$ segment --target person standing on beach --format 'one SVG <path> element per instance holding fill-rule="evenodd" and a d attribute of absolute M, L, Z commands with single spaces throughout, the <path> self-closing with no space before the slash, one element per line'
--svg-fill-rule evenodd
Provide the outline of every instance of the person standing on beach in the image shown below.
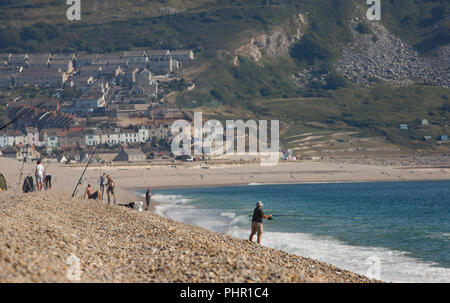
<path fill-rule="evenodd" d="M 44 167 L 43 166 L 39 160 L 38 159 L 37 164 L 35 171 L 36 183 L 37 187 L 37 191 L 42 191 L 43 187 L 43 179 L 45 171 Z"/>
<path fill-rule="evenodd" d="M 110 194 L 112 194 L 114 198 L 114 204 L 116 204 L 115 187 L 115 182 L 108 174 L 107 177 L 107 188 L 108 202 L 109 205 L 110 201 Z"/>
<path fill-rule="evenodd" d="M 146 192 L 145 198 L 146 200 L 146 210 L 148 210 L 150 205 L 151 195 L 152 197 L 151 193 L 151 189 L 149 187 Z"/>
<path fill-rule="evenodd" d="M 258 201 L 254 210 L 252 221 L 251 234 L 248 241 L 252 242 L 253 241 L 253 237 L 256 233 L 258 238 L 257 241 L 258 244 L 261 244 L 262 235 L 263 231 L 263 219 L 267 219 L 272 218 L 273 215 L 265 215 L 263 210 L 262 207 L 263 205 L 261 201 Z"/>
<path fill-rule="evenodd" d="M 103 173 L 103 176 L 100 177 L 100 190 L 102 194 L 102 201 L 103 199 L 105 188 L 106 186 L 108 181 L 106 175 L 106 173 Z"/>

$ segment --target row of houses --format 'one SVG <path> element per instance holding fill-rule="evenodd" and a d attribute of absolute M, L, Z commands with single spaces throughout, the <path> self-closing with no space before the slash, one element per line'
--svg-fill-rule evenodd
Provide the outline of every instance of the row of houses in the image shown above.
<path fill-rule="evenodd" d="M 108 163 L 113 161 L 122 162 L 141 162 L 157 158 L 168 157 L 168 151 L 163 151 L 157 148 L 147 147 L 141 148 L 122 148 L 117 151 L 97 151 L 95 155 L 91 160 L 91 156 L 88 152 L 82 151 L 67 151 L 53 158 L 46 158 L 46 162 L 67 163 L 86 163 L 90 160 L 94 163 Z M 10 146 L 0 149 L 0 156 L 17 159 L 18 160 L 24 160 L 31 161 L 42 160 L 42 154 L 33 146 Z"/>
<path fill-rule="evenodd" d="M 77 119 L 75 115 L 66 113 L 60 111 L 60 101 L 57 99 L 52 99 L 48 100 L 44 99 L 26 99 L 8 103 L 7 112 L 10 120 L 15 120 L 12 126 L 15 129 L 23 131 L 28 127 L 37 127 L 38 129 L 53 128 L 68 128 L 77 123 Z M 20 117 L 20 119 L 15 119 L 16 117 Z"/>
<path fill-rule="evenodd" d="M 36 146 L 54 148 L 66 148 L 82 146 L 95 146 L 103 144 L 110 145 L 125 145 L 145 143 L 155 139 L 162 139 L 169 140 L 171 135 L 169 124 L 160 124 L 153 124 L 149 126 L 142 126 L 135 129 L 125 129 L 117 128 L 104 130 L 96 128 L 85 130 L 81 128 L 61 129 L 46 129 L 39 131 L 37 128 L 27 127 L 25 132 L 17 130 L 10 130 L 0 133 L 0 148 L 11 146 Z"/>
<path fill-rule="evenodd" d="M 138 65 L 143 62 L 152 62 L 173 60 L 178 62 L 185 63 L 190 62 L 194 60 L 194 52 L 191 50 L 167 50 L 169 49 L 160 50 L 144 49 L 135 51 L 126 51 L 122 53 L 104 54 L 88 54 L 84 53 L 74 54 L 42 53 L 20 54 L 6 53 L 0 54 L 0 62 L 2 65 L 19 66 L 34 66 L 51 65 L 63 68 L 78 67 L 88 65 L 107 65 L 124 67 L 127 65 Z"/>
<path fill-rule="evenodd" d="M 37 86 L 41 88 L 52 87 L 60 88 L 67 82 L 69 78 L 69 74 L 65 72 L 58 68 L 50 68 L 46 67 L 40 68 L 22 68 L 0 67 L 0 88 L 4 89 L 12 87 Z"/>
<path fill-rule="evenodd" d="M 0 149 L 0 156 L 6 157 L 13 158 L 20 160 L 26 159 L 31 161 L 40 159 L 41 155 L 35 148 L 34 146 L 30 146 L 26 145 L 28 146 L 10 146 L 3 148 Z"/>
<path fill-rule="evenodd" d="M 174 71 L 178 70 L 183 63 L 191 62 L 194 58 L 194 54 L 192 50 L 180 50 L 176 51 L 164 50 L 143 50 L 139 51 L 128 51 L 121 54 L 4 54 L 0 54 L 0 88 L 19 87 L 25 86 L 52 87 L 62 87 L 70 78 L 74 71 L 79 79 L 74 79 L 74 83 L 70 82 L 71 85 L 81 84 L 85 81 L 89 81 L 89 77 L 102 76 L 114 77 L 128 70 L 132 71 L 136 69 L 149 69 L 153 74 L 167 76 Z"/>

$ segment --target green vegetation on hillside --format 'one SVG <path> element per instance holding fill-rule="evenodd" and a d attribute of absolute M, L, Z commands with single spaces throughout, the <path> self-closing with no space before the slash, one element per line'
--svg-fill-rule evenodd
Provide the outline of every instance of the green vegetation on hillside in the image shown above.
<path fill-rule="evenodd" d="M 405 145 L 408 139 L 420 140 L 426 135 L 436 137 L 441 134 L 447 133 L 450 120 L 450 90 L 445 88 L 431 87 L 415 85 L 403 88 L 380 85 L 375 85 L 369 89 L 361 88 L 346 88 L 329 92 L 329 98 L 302 98 L 266 100 L 262 99 L 253 101 L 251 107 L 258 117 L 278 119 L 288 126 L 311 122 L 317 122 L 328 125 L 337 125 L 341 127 L 350 129 L 355 128 L 363 130 L 374 135 L 384 135 L 394 143 Z M 435 127 L 417 131 L 413 128 L 423 119 L 427 119 Z M 399 125 L 405 123 L 411 126 L 409 131 L 398 132 Z"/>
<path fill-rule="evenodd" d="M 201 9 L 171 14 L 160 14 L 156 16 L 133 16 L 124 20 L 116 20 L 112 18 L 107 22 L 95 22 L 95 18 L 89 18 L 85 21 L 84 16 L 98 15 L 103 16 L 101 12 L 90 10 L 82 12 L 82 22 L 71 22 L 64 20 L 66 6 L 59 12 L 63 18 L 57 18 L 60 22 L 41 20 L 33 24 L 22 26 L 18 23 L 12 22 L 5 22 L 0 28 L 0 52 L 69 52 L 76 51 L 99 52 L 110 52 L 128 50 L 132 48 L 168 48 L 172 49 L 191 48 L 197 52 L 210 51 L 221 49 L 246 30 L 263 31 L 273 25 L 282 23 L 285 19 L 292 16 L 295 1 L 291 0 L 287 1 L 275 0 L 266 1 L 254 0 L 219 0 L 212 4 L 206 3 Z M 10 5 L 0 3 L 0 10 L 8 12 L 28 11 L 26 6 Z M 117 9 L 123 10 L 124 4 L 118 3 Z M 262 5 L 265 1 L 269 5 Z M 47 12 L 42 10 L 43 15 Z"/>
<path fill-rule="evenodd" d="M 424 0 L 420 1 L 414 0 L 396 0 L 394 1 L 382 1 L 382 23 L 395 35 L 412 44 L 421 52 L 427 52 L 436 48 L 450 43 L 450 19 L 448 19 L 450 12 L 450 2 L 447 0 Z"/>

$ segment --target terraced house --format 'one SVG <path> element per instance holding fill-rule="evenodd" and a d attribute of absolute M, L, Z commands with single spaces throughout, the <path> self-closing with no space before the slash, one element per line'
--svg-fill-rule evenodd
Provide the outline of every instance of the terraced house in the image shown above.
<path fill-rule="evenodd" d="M 42 69 L 38 70 L 30 69 L 25 69 L 21 72 L 14 75 L 14 82 L 16 87 L 31 86 L 37 86 L 41 88 L 52 87 L 57 88 L 61 88 L 68 79 L 67 74 L 62 71 L 58 69 Z"/>
<path fill-rule="evenodd" d="M 144 143 L 150 140 L 149 134 L 149 130 L 146 126 L 142 126 L 137 129 L 119 129 L 119 128 L 103 130 L 95 129 L 90 129 L 86 130 L 85 139 L 86 145 L 90 146 L 94 146 L 100 144 L 117 145 L 122 144 Z"/>
<path fill-rule="evenodd" d="M 170 51 L 170 54 L 173 59 L 179 62 L 186 63 L 188 63 L 194 60 L 194 52 L 191 50 L 174 50 Z"/>
<path fill-rule="evenodd" d="M 50 67 L 62 70 L 64 72 L 69 73 L 69 74 L 73 72 L 74 69 L 73 62 L 71 59 L 63 59 L 65 58 L 59 59 L 55 59 L 53 57 L 49 63 Z"/>

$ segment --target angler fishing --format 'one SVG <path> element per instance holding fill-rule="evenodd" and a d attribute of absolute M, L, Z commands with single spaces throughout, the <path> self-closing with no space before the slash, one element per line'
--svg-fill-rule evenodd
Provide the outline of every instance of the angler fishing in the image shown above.
<path fill-rule="evenodd" d="M 262 206 L 263 208 L 263 203 L 260 201 L 258 201 L 254 210 L 252 221 L 251 233 L 249 239 L 250 242 L 254 241 L 253 240 L 254 235 L 257 234 L 257 244 L 261 244 L 262 235 L 263 231 L 263 219 L 267 219 L 271 220 L 273 216 L 274 215 L 265 215 Z"/>
<path fill-rule="evenodd" d="M 87 169 L 91 163 L 93 159 L 93 158 L 97 152 L 98 146 L 99 145 L 97 145 L 94 151 L 89 159 L 89 160 L 86 165 L 80 177 L 78 182 L 77 183 L 73 192 L 72 197 L 76 197 L 75 196 L 78 190 L 79 185 L 83 184 L 82 183 L 82 180 L 87 170 Z"/>

